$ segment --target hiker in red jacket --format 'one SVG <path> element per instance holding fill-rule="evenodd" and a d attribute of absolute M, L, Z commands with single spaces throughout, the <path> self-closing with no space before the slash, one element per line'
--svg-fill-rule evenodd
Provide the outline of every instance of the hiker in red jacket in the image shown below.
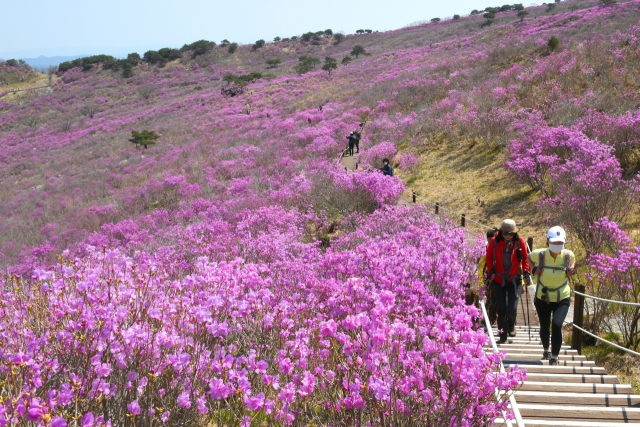
<path fill-rule="evenodd" d="M 492 291 L 496 300 L 498 319 L 498 328 L 500 332 L 500 344 L 507 342 L 507 335 L 515 337 L 516 333 L 515 329 L 519 296 L 525 292 L 526 287 L 522 286 L 524 280 L 526 285 L 530 283 L 529 265 L 527 261 L 528 252 L 525 242 L 517 233 L 517 228 L 515 222 L 509 218 L 502 222 L 501 228 L 496 236 L 491 239 L 487 248 L 486 257 L 486 264 L 491 280 Z"/>

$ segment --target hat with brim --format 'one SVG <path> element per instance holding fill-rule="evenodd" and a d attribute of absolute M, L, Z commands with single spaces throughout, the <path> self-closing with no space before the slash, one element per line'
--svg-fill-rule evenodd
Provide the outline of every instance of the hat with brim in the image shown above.
<path fill-rule="evenodd" d="M 505 219 L 502 223 L 500 229 L 500 231 L 505 232 L 509 232 L 514 233 L 518 231 L 517 228 L 515 221 L 511 219 Z"/>
<path fill-rule="evenodd" d="M 564 229 L 559 226 L 555 226 L 550 229 L 549 230 L 547 234 L 547 238 L 550 243 L 565 243 L 566 241 L 566 233 Z"/>

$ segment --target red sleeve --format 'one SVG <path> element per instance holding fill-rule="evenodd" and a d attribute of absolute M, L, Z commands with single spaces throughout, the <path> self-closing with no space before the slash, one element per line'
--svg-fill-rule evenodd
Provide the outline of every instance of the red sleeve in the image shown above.
<path fill-rule="evenodd" d="M 523 251 L 522 269 L 528 273 L 530 272 L 530 268 L 528 262 L 528 251 L 527 246 L 522 237 L 520 237 L 521 241 L 521 246 L 523 249 L 522 253 Z"/>
<path fill-rule="evenodd" d="M 487 270 L 489 273 L 492 271 L 494 262 L 493 257 L 493 250 L 495 238 L 496 237 L 492 238 L 491 239 L 487 247 L 486 258 L 486 264 Z"/>

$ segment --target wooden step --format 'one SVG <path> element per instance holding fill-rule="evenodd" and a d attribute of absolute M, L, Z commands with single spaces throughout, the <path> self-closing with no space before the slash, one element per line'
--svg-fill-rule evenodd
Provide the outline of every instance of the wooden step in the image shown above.
<path fill-rule="evenodd" d="M 640 423 L 626 423 L 602 421 L 578 421 L 558 419 L 557 420 L 537 419 L 542 418 L 542 414 L 535 419 L 528 418 L 524 420 L 526 426 L 529 427 L 601 427 L 640 427 Z M 503 418 L 499 418 L 490 426 L 495 427 L 504 427 L 505 425 Z M 514 421 L 513 423 L 514 427 L 516 425 Z"/>
<path fill-rule="evenodd" d="M 534 373 L 528 373 L 525 382 L 529 381 L 540 382 L 561 382 L 565 383 L 606 384 L 620 384 L 618 377 L 614 375 L 580 374 L 569 375 L 565 374 Z"/>
<path fill-rule="evenodd" d="M 620 394 L 633 394 L 633 387 L 627 384 L 588 384 L 580 383 L 558 382 L 534 381 L 526 381 L 520 386 L 520 390 L 525 391 L 540 391 L 557 392 L 580 393 Z"/>
<path fill-rule="evenodd" d="M 541 359 L 542 355 L 542 352 L 531 353 L 527 353 L 507 352 L 505 358 L 514 359 L 530 359 L 532 360 Z M 558 361 L 587 361 L 586 356 L 578 355 L 564 355 L 560 354 L 558 357 Z M 492 350 L 485 353 L 492 354 Z"/>
<path fill-rule="evenodd" d="M 636 407 L 640 406 L 640 395 L 592 394 L 564 392 L 534 391 L 516 391 L 515 396 L 517 405 L 524 403 L 530 403 L 560 405 L 589 406 L 618 407 L 616 406 L 631 407 Z"/>
<path fill-rule="evenodd" d="M 540 350 L 544 350 L 541 344 L 537 344 L 521 343 L 523 344 L 517 343 L 509 343 L 501 344 L 497 343 L 497 347 L 500 349 L 509 349 L 513 348 L 522 349 L 533 349 L 537 351 Z M 560 349 L 567 350 L 571 350 L 571 346 L 563 345 Z M 485 346 L 485 348 L 491 348 L 491 346 Z"/>
<path fill-rule="evenodd" d="M 605 407 L 583 406 L 568 406 L 544 404 L 543 405 L 526 403 L 522 404 L 517 403 L 518 410 L 523 418 L 529 417 L 539 419 L 548 417 L 551 418 L 565 418 L 573 421 L 581 419 L 592 421 L 602 420 L 622 422 L 635 421 L 640 421 L 640 408 L 624 407 Z"/>
<path fill-rule="evenodd" d="M 586 360 L 580 360 L 576 361 L 570 360 L 559 360 L 557 366 L 566 367 L 564 366 L 575 367 L 596 367 L 595 362 Z M 523 359 L 532 362 L 538 360 L 542 363 L 543 366 L 549 366 L 549 360 L 540 360 L 540 358 L 535 359 Z M 524 369 L 530 366 L 541 366 L 536 364 L 528 364 L 520 363 L 520 368 Z M 509 358 L 505 360 L 518 360 L 523 358 L 518 357 L 516 358 Z M 510 365 L 513 363 L 506 363 Z"/>
<path fill-rule="evenodd" d="M 516 346 L 512 347 L 503 347 L 499 346 L 497 350 L 502 351 L 506 350 L 509 354 L 533 354 L 537 355 L 542 356 L 542 352 L 544 351 L 542 347 L 532 347 L 520 348 Z M 577 350 L 573 350 L 569 348 L 570 349 L 561 349 L 559 355 L 574 355 L 579 356 Z M 485 351 L 491 352 L 494 350 L 490 347 L 484 347 Z"/>
<path fill-rule="evenodd" d="M 606 372 L 605 368 L 599 367 L 562 366 L 537 365 L 520 365 L 520 368 L 527 371 L 527 373 L 569 374 L 581 374 L 602 375 L 606 375 Z M 510 365 L 506 363 L 505 368 L 509 367 Z"/>

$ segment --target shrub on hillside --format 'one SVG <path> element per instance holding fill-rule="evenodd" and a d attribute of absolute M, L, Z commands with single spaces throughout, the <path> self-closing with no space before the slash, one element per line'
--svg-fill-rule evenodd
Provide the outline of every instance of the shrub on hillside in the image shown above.
<path fill-rule="evenodd" d="M 355 56 L 357 58 L 360 56 L 358 55 L 364 54 L 366 53 L 365 48 L 361 45 L 355 45 L 350 53 L 351 56 Z"/>
<path fill-rule="evenodd" d="M 340 44 L 344 39 L 344 35 L 340 33 L 335 33 L 333 36 L 336 45 Z"/>
<path fill-rule="evenodd" d="M 252 50 L 255 51 L 258 49 L 262 48 L 265 44 L 265 40 L 261 39 L 259 41 L 258 39 L 252 47 Z"/>
<path fill-rule="evenodd" d="M 179 50 L 182 52 L 192 51 L 192 58 L 203 55 L 207 53 L 213 49 L 216 45 L 216 43 L 212 41 L 203 40 L 199 40 L 190 44 L 186 44 Z"/>
<path fill-rule="evenodd" d="M 232 54 L 237 50 L 238 46 L 238 44 L 234 42 L 235 43 L 230 43 L 228 46 L 228 53 Z"/>
<path fill-rule="evenodd" d="M 281 59 L 275 58 L 277 59 L 270 59 L 266 61 L 267 66 L 269 66 L 266 68 L 275 68 L 282 62 Z"/>
<path fill-rule="evenodd" d="M 555 51 L 558 47 L 560 43 L 559 39 L 558 39 L 555 37 L 551 37 L 548 41 L 547 45 L 551 51 Z"/>
<path fill-rule="evenodd" d="M 131 137 L 128 141 L 132 143 L 137 147 L 141 146 L 147 149 L 149 145 L 155 145 L 157 140 L 160 136 L 153 131 L 143 130 L 144 131 L 139 131 L 131 130 Z"/>

